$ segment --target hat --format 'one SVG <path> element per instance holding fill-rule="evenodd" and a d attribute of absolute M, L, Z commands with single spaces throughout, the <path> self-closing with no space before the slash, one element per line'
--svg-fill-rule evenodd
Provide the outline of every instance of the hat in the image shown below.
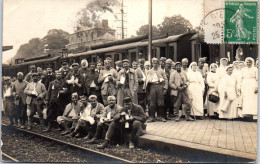
<path fill-rule="evenodd" d="M 123 62 L 128 62 L 129 64 L 129 60 L 127 59 L 125 59 L 121 62 L 125 63 Z"/>
<path fill-rule="evenodd" d="M 73 94 L 72 92 L 72 97 L 77 97 L 78 99 L 78 95 L 75 91 Z"/>
<path fill-rule="evenodd" d="M 183 58 L 181 62 L 187 62 L 188 64 L 188 59 L 187 58 Z"/>
<path fill-rule="evenodd" d="M 6 81 L 12 79 L 8 76 L 2 78 Z"/>
<path fill-rule="evenodd" d="M 66 62 L 67 65 L 69 63 L 65 60 L 62 60 L 61 63 L 63 66 Z"/>
<path fill-rule="evenodd" d="M 111 61 L 113 60 L 109 57 L 108 57 L 105 59 Z"/>
<path fill-rule="evenodd" d="M 55 71 L 56 75 L 58 74 L 62 74 L 62 72 L 60 71 Z"/>
<path fill-rule="evenodd" d="M 97 100 L 97 96 L 95 95 L 90 95 L 88 99 L 91 100 Z"/>
<path fill-rule="evenodd" d="M 175 66 L 180 65 L 181 65 L 181 62 L 177 62 L 176 61 Z"/>
<path fill-rule="evenodd" d="M 123 100 L 124 103 L 127 103 L 132 102 L 132 101 L 131 97 L 125 97 Z"/>
<path fill-rule="evenodd" d="M 40 74 L 36 73 L 32 73 L 31 76 L 33 77 L 34 76 L 38 76 Z"/>
<path fill-rule="evenodd" d="M 30 69 L 35 68 L 37 67 L 35 65 L 31 65 L 30 68 Z"/>
<path fill-rule="evenodd" d="M 205 58 L 199 58 L 200 63 L 201 62 L 205 62 Z"/>
<path fill-rule="evenodd" d="M 83 100 L 81 99 L 87 100 L 88 99 L 87 96 L 83 95 L 84 96 L 80 96 L 80 100 Z"/>
<path fill-rule="evenodd" d="M 149 61 L 145 61 L 145 65 L 144 63 L 145 66 L 149 65 L 150 67 L 150 62 Z"/>
<path fill-rule="evenodd" d="M 25 75 L 21 72 L 19 72 L 18 71 L 17 76 L 21 75 L 19 76 L 23 76 Z"/>
<path fill-rule="evenodd" d="M 228 71 L 229 68 L 233 68 L 233 65 L 231 64 L 226 67 L 226 71 Z"/>
<path fill-rule="evenodd" d="M 115 96 L 108 96 L 107 101 L 114 100 L 116 100 Z"/>
<path fill-rule="evenodd" d="M 152 58 L 152 62 L 156 61 L 157 63 L 158 61 L 158 59 L 156 58 Z"/>
<path fill-rule="evenodd" d="M 143 59 L 139 59 L 138 62 L 141 63 L 145 63 L 145 60 Z"/>
<path fill-rule="evenodd" d="M 119 64 L 123 62 L 120 60 L 118 61 L 116 61 L 115 64 Z"/>
<path fill-rule="evenodd" d="M 161 56 L 160 61 L 166 61 L 166 57 L 162 57 Z"/>
<path fill-rule="evenodd" d="M 79 66 L 79 64 L 78 63 L 74 63 L 73 62 L 72 67 L 75 66 Z"/>
<path fill-rule="evenodd" d="M 172 64 L 172 60 L 171 59 L 167 59 L 166 62 L 166 64 Z"/>

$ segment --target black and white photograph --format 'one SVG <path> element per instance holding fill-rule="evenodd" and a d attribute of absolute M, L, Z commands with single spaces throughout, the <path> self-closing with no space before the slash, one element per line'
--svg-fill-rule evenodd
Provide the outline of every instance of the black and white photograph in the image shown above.
<path fill-rule="evenodd" d="M 1 135 L 1 162 L 6 163 L 204 163 L 257 163 L 258 99 L 259 5 L 257 0 L 107 0 L 2 0 L 2 67 Z"/>

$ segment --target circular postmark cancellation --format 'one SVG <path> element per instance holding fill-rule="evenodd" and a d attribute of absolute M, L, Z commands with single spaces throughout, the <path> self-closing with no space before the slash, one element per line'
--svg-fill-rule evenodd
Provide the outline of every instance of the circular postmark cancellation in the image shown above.
<path fill-rule="evenodd" d="M 224 8 L 215 9 L 206 14 L 204 18 L 201 22 L 201 24 L 204 28 L 205 34 L 204 38 L 206 43 L 220 44 L 223 43 L 230 43 L 237 44 L 235 43 L 250 44 L 258 44 L 258 5 L 256 1 L 251 2 L 247 1 L 246 2 L 242 1 L 237 2 L 235 1 L 227 1 Z"/>

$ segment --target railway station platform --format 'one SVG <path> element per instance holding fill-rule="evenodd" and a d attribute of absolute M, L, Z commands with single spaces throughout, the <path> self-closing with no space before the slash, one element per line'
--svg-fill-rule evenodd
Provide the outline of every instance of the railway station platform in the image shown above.
<path fill-rule="evenodd" d="M 179 122 L 175 122 L 174 120 L 165 122 L 152 122 L 147 125 L 147 134 L 139 137 L 138 142 L 139 147 L 154 149 L 155 150 L 166 151 L 177 156 L 181 156 L 185 158 L 185 156 L 193 161 L 202 162 L 247 162 L 256 160 L 257 152 L 257 122 L 252 122 L 233 120 L 206 119 L 190 122 L 183 119 Z"/>

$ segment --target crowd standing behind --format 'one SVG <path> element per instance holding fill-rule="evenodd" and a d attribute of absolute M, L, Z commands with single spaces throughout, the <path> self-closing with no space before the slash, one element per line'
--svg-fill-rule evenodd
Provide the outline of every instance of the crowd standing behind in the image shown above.
<path fill-rule="evenodd" d="M 92 144 L 102 137 L 102 129 L 106 130 L 105 142 L 97 147 L 102 149 L 109 146 L 114 137 L 126 132 L 130 134 L 129 148 L 134 148 L 136 137 L 145 134 L 146 122 L 165 121 L 174 119 L 177 123 L 181 120 L 181 116 L 185 115 L 186 121 L 194 121 L 194 119 L 203 119 L 206 117 L 223 119 L 248 118 L 257 119 L 258 71 L 258 60 L 255 65 L 254 58 L 248 57 L 243 61 L 234 61 L 233 64 L 228 64 L 228 59 L 223 57 L 220 61 L 220 66 L 216 63 L 207 64 L 205 58 L 200 58 L 198 63 L 194 62 L 189 63 L 188 59 L 184 58 L 181 62 L 175 62 L 162 56 L 159 60 L 153 57 L 151 63 L 140 58 L 137 62 L 130 63 L 128 59 L 115 62 L 116 67 L 112 68 L 112 60 L 108 57 L 104 62 L 90 63 L 85 59 L 78 63 L 73 63 L 70 67 L 65 60 L 61 62 L 62 67 L 54 73 L 51 67 L 47 67 L 45 71 L 41 67 L 36 68 L 34 64 L 30 66 L 30 72 L 24 77 L 23 73 L 19 72 L 16 77 L 3 77 L 3 104 L 5 115 L 9 118 L 11 126 L 15 126 L 24 129 L 27 119 L 27 130 L 32 129 L 32 118 L 37 113 L 40 121 L 40 125 L 45 132 L 51 131 L 55 120 L 59 125 L 59 130 L 63 130 L 62 135 L 66 135 L 70 137 L 83 137 L 87 140 L 87 143 Z M 45 128 L 44 120 L 47 122 L 47 128 Z"/>

